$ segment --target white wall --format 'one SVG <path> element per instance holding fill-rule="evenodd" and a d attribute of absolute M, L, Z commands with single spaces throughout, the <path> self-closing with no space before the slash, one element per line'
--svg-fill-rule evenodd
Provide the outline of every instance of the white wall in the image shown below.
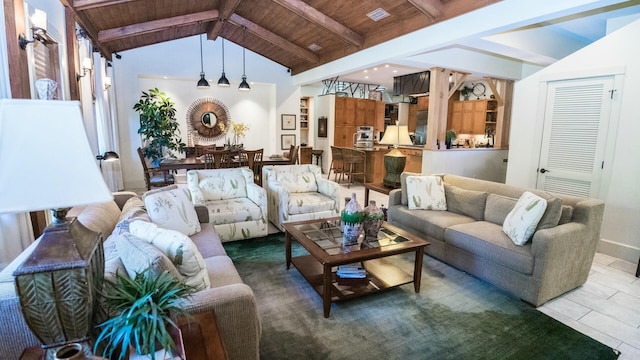
<path fill-rule="evenodd" d="M 605 214 L 601 237 L 600 251 L 631 262 L 637 262 L 640 254 L 640 192 L 637 181 L 640 177 L 640 163 L 637 157 L 640 152 L 640 120 L 637 103 L 640 98 L 640 53 L 635 45 L 640 32 L 640 19 L 616 31 L 587 47 L 515 84 L 510 140 L 509 163 L 507 171 L 507 183 L 535 188 L 537 176 L 536 172 L 542 134 L 542 117 L 545 94 L 540 90 L 544 81 L 549 79 L 587 76 L 614 68 L 624 69 L 624 81 L 620 83 L 615 94 L 614 102 L 619 103 L 619 112 L 617 116 L 617 129 L 610 129 L 610 135 L 614 135 L 613 140 L 608 142 L 609 154 L 605 166 L 601 197 L 606 203 Z"/>
<path fill-rule="evenodd" d="M 508 151 L 500 149 L 451 149 L 447 150 L 427 150 L 423 151 L 422 162 L 422 173 L 429 174 L 439 174 L 444 173 L 497 182 L 504 183 L 506 174 L 507 164 L 504 160 L 508 159 Z"/>
<path fill-rule="evenodd" d="M 290 75 L 284 67 L 250 51 L 246 51 L 246 74 L 253 91 L 242 93 L 237 90 L 242 74 L 242 47 L 225 40 L 225 72 L 232 85 L 228 88 L 218 88 L 216 83 L 222 72 L 221 39 L 214 42 L 203 39 L 204 70 L 211 87 L 204 90 L 196 89 L 200 71 L 200 48 L 198 35 L 186 38 L 144 47 L 120 53 L 121 59 L 113 58 L 114 82 L 117 91 L 119 136 L 122 166 L 125 189 L 137 189 L 145 187 L 142 170 L 136 150 L 141 143 L 138 133 L 139 118 L 133 107 L 138 100 L 142 90 L 157 87 L 168 94 L 176 104 L 183 140 L 186 144 L 187 139 L 185 114 L 188 106 L 201 97 L 210 96 L 220 100 L 228 107 L 232 121 L 246 122 L 252 127 L 244 141 L 247 147 L 263 147 L 266 155 L 280 152 L 280 137 L 281 133 L 280 114 L 299 114 L 300 87 L 292 85 Z M 284 132 L 296 134 L 299 144 L 299 125 L 296 130 Z"/>

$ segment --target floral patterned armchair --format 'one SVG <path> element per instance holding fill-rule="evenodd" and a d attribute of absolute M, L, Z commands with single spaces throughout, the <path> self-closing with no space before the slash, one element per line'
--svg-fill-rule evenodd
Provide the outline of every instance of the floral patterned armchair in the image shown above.
<path fill-rule="evenodd" d="M 325 218 L 338 216 L 340 212 L 339 185 L 335 182 L 322 177 L 321 168 L 316 165 L 276 165 L 263 167 L 263 185 L 266 189 L 269 204 L 268 211 L 268 219 L 281 230 L 284 230 L 282 224 L 288 222 Z"/>
<path fill-rule="evenodd" d="M 187 186 L 194 204 L 206 206 L 208 212 L 209 222 L 213 224 L 215 230 L 223 242 L 266 236 L 268 232 L 267 211 L 267 198 L 265 189 L 254 183 L 252 171 L 247 168 L 229 168 L 225 169 L 191 170 L 187 171 Z"/>

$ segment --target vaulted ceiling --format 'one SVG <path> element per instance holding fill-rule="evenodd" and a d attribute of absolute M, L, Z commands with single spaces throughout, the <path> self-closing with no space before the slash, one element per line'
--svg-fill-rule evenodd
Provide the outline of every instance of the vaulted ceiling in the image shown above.
<path fill-rule="evenodd" d="M 108 59 L 115 53 L 162 42 L 206 33 L 208 39 L 213 40 L 222 37 L 291 69 L 293 75 L 342 57 L 499 1 L 495 0 L 369 0 L 347 1 L 325 0 L 88 0 L 60 0 L 64 5 L 70 8 L 78 23 L 85 31 L 98 50 Z M 367 14 L 382 17 L 375 22 Z"/>

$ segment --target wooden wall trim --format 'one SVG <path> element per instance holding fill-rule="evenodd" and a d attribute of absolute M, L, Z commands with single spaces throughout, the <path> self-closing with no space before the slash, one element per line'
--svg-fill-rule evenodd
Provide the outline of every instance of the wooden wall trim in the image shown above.
<path fill-rule="evenodd" d="M 80 100 L 80 93 L 79 84 L 76 75 L 79 71 L 78 57 L 78 44 L 76 36 L 76 24 L 74 14 L 70 8 L 65 6 L 65 24 L 67 59 L 67 67 L 68 71 L 67 75 L 70 93 L 70 100 Z"/>
<path fill-rule="evenodd" d="M 24 0 L 3 0 L 4 4 L 5 23 L 5 27 L 7 43 L 7 49 L 11 94 L 11 98 L 31 98 L 27 52 L 19 48 L 18 39 L 19 34 L 26 34 L 26 28 L 24 10 Z M 30 38 L 30 34 L 26 35 Z"/>

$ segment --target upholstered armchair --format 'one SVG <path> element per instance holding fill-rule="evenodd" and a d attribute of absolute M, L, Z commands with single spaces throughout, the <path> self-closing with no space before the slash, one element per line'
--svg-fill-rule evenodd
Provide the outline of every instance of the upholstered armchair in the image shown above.
<path fill-rule="evenodd" d="M 269 220 L 283 232 L 283 223 L 338 216 L 340 211 L 339 186 L 336 182 L 323 178 L 320 167 L 316 165 L 275 165 L 263 167 L 263 186 L 266 188 L 269 206 L 268 213 Z"/>
<path fill-rule="evenodd" d="M 223 169 L 189 170 L 187 174 L 187 186 L 191 195 L 191 199 L 195 205 L 206 206 L 208 214 L 208 221 L 213 224 L 215 230 L 223 242 L 266 236 L 268 232 L 267 211 L 267 198 L 265 189 L 255 184 L 252 171 L 247 168 L 229 168 Z"/>

